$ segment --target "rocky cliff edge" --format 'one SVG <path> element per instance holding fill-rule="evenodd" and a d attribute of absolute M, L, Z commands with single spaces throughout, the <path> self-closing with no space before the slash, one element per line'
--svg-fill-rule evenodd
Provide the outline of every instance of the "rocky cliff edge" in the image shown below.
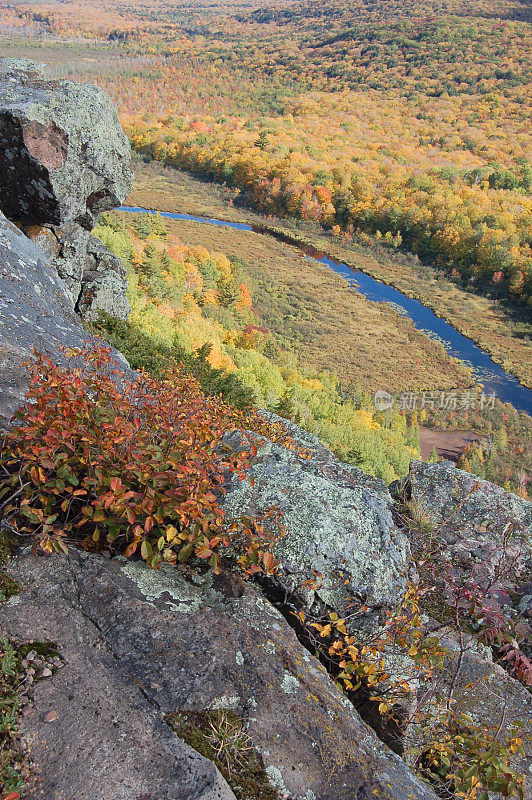
<path fill-rule="evenodd" d="M 240 721 L 245 752 L 251 748 L 266 780 L 256 797 L 267 800 L 435 800 L 436 796 L 368 726 L 312 652 L 292 612 L 342 611 L 353 595 L 364 605 L 365 615 L 356 635 L 379 626 L 416 576 L 411 559 L 423 531 L 399 521 L 407 503 L 426 507 L 445 555 L 461 569 L 465 562 L 495 569 L 509 516 L 525 538 L 506 595 L 524 616 L 530 614 L 523 583 L 530 568 L 531 505 L 446 464 L 412 464 L 408 481 L 393 487 L 394 499 L 384 483 L 338 461 L 318 440 L 289 423 L 295 450 L 267 440 L 260 442 L 250 470 L 253 481 L 229 484 L 224 506 L 228 516 L 253 515 L 274 504 L 281 508 L 288 534 L 278 547 L 279 572 L 269 585 L 252 585 L 231 574 L 214 578 L 182 566 L 152 570 L 139 562 L 72 551 L 48 558 L 23 550 L 10 566 L 21 591 L 0 604 L 0 631 L 13 641 L 55 653 L 42 658 L 32 649 L 22 663 L 20 738 L 31 764 L 26 800 L 193 800 L 230 800 L 248 797 L 241 785 L 230 788 L 215 765 L 179 737 L 196 714 L 231 714 Z M 23 365 L 35 347 L 57 361 L 65 360 L 64 348 L 80 347 L 89 338 L 77 314 L 90 318 L 101 308 L 124 317 L 128 313 L 123 266 L 89 233 L 99 213 L 122 202 L 130 185 L 129 149 L 109 98 L 97 88 L 50 80 L 32 62 L 5 60 L 0 66 L 0 410 L 5 422 L 22 402 L 28 379 Z M 471 711 L 480 725 L 498 719 L 503 733 L 517 719 L 532 727 L 530 693 L 479 650 L 457 647 L 455 630 L 444 629 L 449 662 L 438 679 L 457 687 L 479 686 Z M 240 432 L 227 433 L 227 444 L 236 449 L 247 444 Z M 530 784 L 530 754 L 516 763 Z M 505 703 L 501 718 L 497 697 Z M 308 581 L 319 573 L 319 585 Z M 415 735 L 404 729 L 404 741 Z"/>

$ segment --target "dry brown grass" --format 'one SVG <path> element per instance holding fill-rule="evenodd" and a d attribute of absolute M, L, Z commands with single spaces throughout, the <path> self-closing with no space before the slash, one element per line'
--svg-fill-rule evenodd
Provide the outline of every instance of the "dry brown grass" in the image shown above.
<path fill-rule="evenodd" d="M 396 257 L 390 251 L 380 255 L 360 246 L 341 242 L 326 234 L 306 226 L 305 231 L 298 230 L 289 222 L 275 221 L 275 227 L 285 229 L 289 235 L 303 238 L 332 257 L 392 285 L 411 297 L 416 297 L 459 330 L 478 344 L 507 370 L 513 373 L 526 385 L 532 388 L 532 344 L 529 339 L 518 337 L 528 329 L 525 320 L 516 319 L 498 302 L 466 291 L 446 278 L 438 275 L 438 271 L 412 259 Z M 177 211 L 264 226 L 268 221 L 248 210 L 231 206 L 228 202 L 236 196 L 235 192 L 213 184 L 204 183 L 190 176 L 154 163 L 148 164 L 139 162 L 136 166 L 136 180 L 128 202 L 136 205 L 170 211 Z M 447 387 L 453 383 L 448 364 L 441 363 L 440 380 L 434 380 L 433 371 L 429 366 L 431 388 Z M 412 353 L 412 362 L 417 368 L 419 355 Z M 391 346 L 404 344 L 404 340 L 397 341 L 392 337 Z M 427 386 L 424 375 L 416 388 Z M 413 377 L 410 370 L 408 386 Z M 382 336 L 382 328 L 377 328 L 378 333 Z"/>
<path fill-rule="evenodd" d="M 297 352 L 302 361 L 318 369 L 334 370 L 345 384 L 357 384 L 372 392 L 379 388 L 395 391 L 448 388 L 470 384 L 467 372 L 460 362 L 449 358 L 440 344 L 433 341 L 417 330 L 410 321 L 400 316 L 386 305 L 371 302 L 352 289 L 344 279 L 317 263 L 308 260 L 295 248 L 256 233 L 170 220 L 170 229 L 188 244 L 201 244 L 211 250 L 218 250 L 241 259 L 254 284 L 254 301 L 263 323 L 283 341 Z"/>
<path fill-rule="evenodd" d="M 185 221 L 167 220 L 169 230 L 190 245 L 201 245 L 240 259 L 252 281 L 254 301 L 262 321 L 277 337 L 280 343 L 296 352 L 301 361 L 319 370 L 326 368 L 335 371 L 346 386 L 356 384 L 372 392 L 382 387 L 390 391 L 433 390 L 470 385 L 469 373 L 460 362 L 448 357 L 441 345 L 419 332 L 409 320 L 400 316 L 387 305 L 370 302 L 351 288 L 345 280 L 316 262 L 305 259 L 298 249 L 261 234 Z M 221 211 L 239 213 L 219 197 L 220 188 L 200 185 L 201 193 L 182 182 L 174 197 L 172 207 L 190 213 L 222 217 Z M 152 179 L 143 190 L 137 183 L 128 203 L 159 205 L 166 189 Z"/>

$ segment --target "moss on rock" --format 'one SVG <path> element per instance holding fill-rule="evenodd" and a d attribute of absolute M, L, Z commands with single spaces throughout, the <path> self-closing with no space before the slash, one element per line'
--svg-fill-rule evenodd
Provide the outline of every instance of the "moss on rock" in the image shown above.
<path fill-rule="evenodd" d="M 6 600 L 15 595 L 19 592 L 19 585 L 10 575 L 6 568 L 8 564 L 15 545 L 14 539 L 6 525 L 0 525 L 0 602 Z"/>
<path fill-rule="evenodd" d="M 231 710 L 209 710 L 207 711 L 181 711 L 167 716 L 166 721 L 179 737 L 203 756 L 214 762 L 230 786 L 238 800 L 280 800 L 281 796 L 277 789 L 271 786 L 260 755 L 252 745 L 251 741 L 245 732 L 244 724 L 242 718 Z"/>

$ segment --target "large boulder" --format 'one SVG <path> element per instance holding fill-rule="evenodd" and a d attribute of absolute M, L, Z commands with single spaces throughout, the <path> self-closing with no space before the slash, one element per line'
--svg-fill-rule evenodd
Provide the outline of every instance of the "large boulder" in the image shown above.
<path fill-rule="evenodd" d="M 409 500 L 426 514 L 431 526 L 431 535 L 438 543 L 438 548 L 455 573 L 469 576 L 473 571 L 478 582 L 487 586 L 495 581 L 505 591 L 515 591 L 532 574 L 532 503 L 504 490 L 500 487 L 456 468 L 452 462 L 446 461 L 433 464 L 413 461 L 410 465 L 408 478 L 394 489 L 400 494 L 405 493 Z"/>
<path fill-rule="evenodd" d="M 409 577 L 410 562 L 407 536 L 393 524 L 391 496 L 383 482 L 339 461 L 314 437 L 293 425 L 287 425 L 294 444 L 288 447 L 249 433 L 233 432 L 225 436 L 225 441 L 233 450 L 248 449 L 251 441 L 258 447 L 247 481 L 232 480 L 222 503 L 228 519 L 244 516 L 256 518 L 272 507 L 279 510 L 286 535 L 273 549 L 281 565 L 275 580 L 288 590 L 303 596 L 310 607 L 316 599 L 340 612 L 351 597 L 356 596 L 367 609 L 368 619 L 378 620 L 380 611 L 397 605 L 404 595 Z"/>
<path fill-rule="evenodd" d="M 105 277 L 110 264 L 95 247 L 90 233 L 99 214 L 120 205 L 128 194 L 132 179 L 129 144 L 118 120 L 115 108 L 107 94 L 93 85 L 46 79 L 40 66 L 24 59 L 5 59 L 0 61 L 0 210 L 42 246 L 62 279 L 73 305 L 77 304 L 86 278 L 91 282 L 91 294 L 85 291 L 82 310 L 96 314 L 99 299 L 103 298 L 103 307 L 125 318 L 130 310 L 125 297 L 126 284 L 124 271 L 119 262 L 113 262 L 113 279 Z M 109 301 L 109 291 L 114 293 L 116 302 Z M 101 291 L 94 286 L 99 282 L 106 286 Z"/>
<path fill-rule="evenodd" d="M 77 603 L 71 563 L 63 562 L 59 570 L 48 574 L 45 559 L 35 559 L 34 570 L 25 560 L 17 573 L 22 582 L 22 594 L 3 604 L 0 626 L 14 641 L 39 645 L 58 642 L 62 666 L 50 679 L 38 681 L 39 673 L 24 690 L 32 703 L 31 712 L 21 720 L 22 747 L 30 756 L 33 767 L 25 798 L 53 800 L 104 800 L 111 797 L 129 800 L 234 800 L 234 795 L 214 765 L 175 736 L 136 685 L 99 630 L 98 622 Z M 65 584 L 64 598 L 57 580 L 62 567 Z M 33 584 L 38 575 L 39 586 Z"/>
<path fill-rule="evenodd" d="M 164 728 L 163 720 L 170 712 L 227 709 L 244 720 L 246 734 L 260 755 L 272 784 L 289 800 L 436 800 L 431 788 L 419 781 L 362 721 L 317 660 L 306 652 L 283 617 L 253 587 L 234 576 L 200 575 L 166 565 L 156 572 L 140 562 L 112 560 L 71 551 L 68 555 L 48 558 L 24 554 L 13 563 L 11 572 L 23 588 L 20 594 L 3 605 L 0 625 L 7 635 L 19 641 L 54 641 L 66 666 L 45 682 L 36 684 L 33 712 L 22 720 L 22 733 L 34 763 L 41 766 L 40 783 L 28 799 L 75 797 L 81 800 L 186 798 L 218 797 L 205 787 L 210 780 L 222 799 L 228 796 L 216 773 L 201 760 L 191 761 L 188 749 Z M 43 721 L 50 709 L 58 712 L 52 728 Z"/>

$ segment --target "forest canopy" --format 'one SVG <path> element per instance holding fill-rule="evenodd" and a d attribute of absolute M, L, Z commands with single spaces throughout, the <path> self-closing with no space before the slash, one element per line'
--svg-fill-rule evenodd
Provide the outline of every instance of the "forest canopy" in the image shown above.
<path fill-rule="evenodd" d="M 530 54 L 532 41 L 524 3 L 513 0 L 472 0 L 468 2 L 365 0 L 358 2 L 247 3 L 119 4 L 109 0 L 102 9 L 83 3 L 17 3 L 1 11 L 2 29 L 24 35 L 82 39 L 94 49 L 90 59 L 57 63 L 56 73 L 99 83 L 115 100 L 133 146 L 149 157 L 241 189 L 245 200 L 262 213 L 314 221 L 350 238 L 362 234 L 387 238 L 444 268 L 453 280 L 482 293 L 507 298 L 518 308 L 532 304 L 530 117 Z"/>

